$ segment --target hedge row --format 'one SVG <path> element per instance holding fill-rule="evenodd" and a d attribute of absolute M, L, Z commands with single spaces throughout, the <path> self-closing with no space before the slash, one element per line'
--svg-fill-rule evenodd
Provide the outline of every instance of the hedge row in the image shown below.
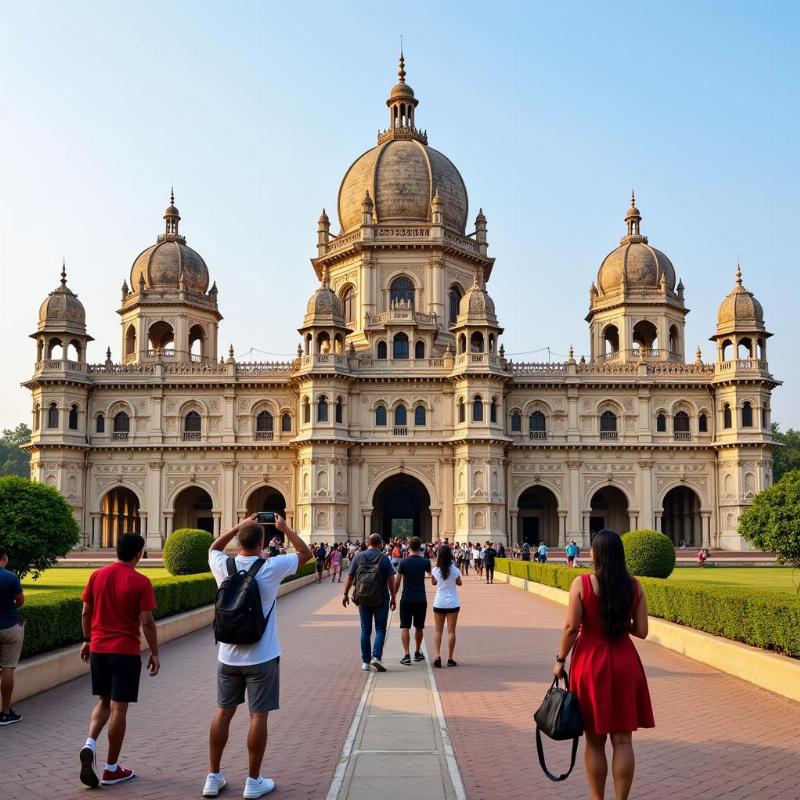
<path fill-rule="evenodd" d="M 697 583 L 678 583 L 663 579 L 638 578 L 647 596 L 649 614 L 653 616 L 746 644 L 800 658 L 800 599 L 790 594 L 779 594 L 741 588 L 733 588 Z M 496 559 L 496 571 L 568 591 L 576 575 L 589 570 L 504 559 Z"/>
<path fill-rule="evenodd" d="M 49 592 L 29 596 L 21 610 L 25 623 L 25 635 L 22 654 L 22 659 L 82 641 L 81 617 L 82 603 L 80 589 L 62 592 Z M 214 578 L 209 574 L 159 578 L 152 581 L 157 604 L 155 618 L 160 619 L 213 603 L 216 586 Z M 316 566 L 313 560 L 304 565 L 300 572 L 285 579 L 284 583 L 312 573 Z"/>

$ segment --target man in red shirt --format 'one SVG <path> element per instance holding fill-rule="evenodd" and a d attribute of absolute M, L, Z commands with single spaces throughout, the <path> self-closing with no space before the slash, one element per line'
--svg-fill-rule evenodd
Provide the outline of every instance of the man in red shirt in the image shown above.
<path fill-rule="evenodd" d="M 156 606 L 152 584 L 149 579 L 134 569 L 142 556 L 145 541 L 139 534 L 127 533 L 120 536 L 117 546 L 117 562 L 92 573 L 83 594 L 82 629 L 84 638 L 79 657 L 91 666 L 92 691 L 99 699 L 90 716 L 88 738 L 80 753 L 80 781 L 87 786 L 110 785 L 129 780 L 135 773 L 117 763 L 125 734 L 128 703 L 137 702 L 141 666 L 140 643 L 140 625 L 151 651 L 147 665 L 150 676 L 158 674 L 160 667 L 156 625 L 152 613 Z M 108 753 L 102 777 L 98 774 L 96 759 L 96 740 L 108 722 Z"/>

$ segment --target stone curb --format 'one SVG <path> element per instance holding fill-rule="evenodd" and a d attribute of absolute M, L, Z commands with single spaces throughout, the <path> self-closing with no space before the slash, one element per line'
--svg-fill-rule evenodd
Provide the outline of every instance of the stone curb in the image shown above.
<path fill-rule="evenodd" d="M 648 641 L 653 642 L 720 671 L 756 685 L 794 701 L 800 702 L 800 661 L 658 618 L 650 616 Z M 496 573 L 496 578 L 543 598 L 567 606 L 569 595 L 566 591 L 502 573 Z"/>
<path fill-rule="evenodd" d="M 90 668 L 79 659 L 80 645 L 70 646 L 26 659 L 15 670 L 15 687 L 12 702 L 17 702 L 88 673 Z M 210 626 L 213 619 L 213 606 L 209 605 L 171 616 L 157 622 L 158 638 L 160 645 Z M 315 581 L 317 575 L 311 574 L 280 585 L 278 593 L 279 598 Z M 141 649 L 146 651 L 147 645 L 143 640 Z M 209 643 L 213 645 L 213 638 L 209 632 Z"/>

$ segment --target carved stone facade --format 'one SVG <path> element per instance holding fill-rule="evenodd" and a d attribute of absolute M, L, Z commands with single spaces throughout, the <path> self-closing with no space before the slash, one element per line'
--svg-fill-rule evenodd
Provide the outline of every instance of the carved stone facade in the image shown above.
<path fill-rule="evenodd" d="M 150 547 L 159 547 L 176 527 L 195 525 L 219 531 L 258 509 L 283 510 L 305 539 L 330 541 L 412 530 L 432 538 L 563 543 L 573 538 L 586 547 L 597 528 L 662 528 L 678 543 L 739 549 L 745 545 L 735 532 L 739 515 L 758 491 L 770 485 L 773 447 L 769 414 L 771 390 L 780 383 L 769 373 L 762 308 L 738 280 L 719 311 L 715 362 L 686 361 L 684 288 L 667 256 L 648 245 L 633 198 L 620 246 L 603 260 L 590 292 L 588 357 L 538 365 L 506 359 L 494 303 L 485 289 L 495 262 L 488 254 L 486 217 L 479 211 L 473 232 L 466 232 L 466 189 L 456 169 L 412 123 L 417 102 L 403 72 L 389 99 L 390 123 L 377 148 L 356 161 L 343 180 L 339 201 L 341 232 L 334 236 L 326 212 L 319 217 L 314 268 L 321 285 L 306 306 L 297 358 L 288 363 L 245 363 L 217 357 L 218 292 L 202 259 L 178 232 L 179 213 L 171 200 L 158 243 L 138 256 L 122 289 L 122 359 L 88 365 L 84 308 L 63 281 L 40 310 L 35 375 L 26 384 L 33 398 L 32 477 L 61 489 L 75 510 L 87 545 L 110 546 L 124 528 L 143 531 Z"/>

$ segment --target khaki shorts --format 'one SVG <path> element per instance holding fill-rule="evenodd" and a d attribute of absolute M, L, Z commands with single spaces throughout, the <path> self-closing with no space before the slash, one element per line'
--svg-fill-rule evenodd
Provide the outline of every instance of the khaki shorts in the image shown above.
<path fill-rule="evenodd" d="M 0 629 L 0 668 L 16 668 L 18 664 L 22 650 L 24 635 L 24 626 L 16 624 L 8 628 Z"/>

